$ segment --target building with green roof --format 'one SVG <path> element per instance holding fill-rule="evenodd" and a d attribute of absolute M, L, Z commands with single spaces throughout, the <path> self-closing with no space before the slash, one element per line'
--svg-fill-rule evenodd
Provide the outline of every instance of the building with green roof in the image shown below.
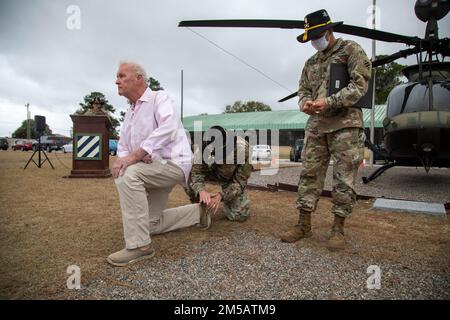
<path fill-rule="evenodd" d="M 192 134 L 195 132 L 205 131 L 212 126 L 219 125 L 228 130 L 268 130 L 269 133 L 272 130 L 280 130 L 279 142 L 280 146 L 289 146 L 293 144 L 295 140 L 304 137 L 304 130 L 309 116 L 298 110 L 283 110 L 279 111 L 252 112 L 236 113 L 228 113 L 209 115 L 201 115 L 184 117 L 183 122 L 184 128 Z M 382 123 L 386 113 L 386 105 L 377 105 L 375 108 L 375 144 L 381 143 L 383 126 Z M 369 134 L 371 109 L 363 109 L 363 117 L 367 136 Z"/>

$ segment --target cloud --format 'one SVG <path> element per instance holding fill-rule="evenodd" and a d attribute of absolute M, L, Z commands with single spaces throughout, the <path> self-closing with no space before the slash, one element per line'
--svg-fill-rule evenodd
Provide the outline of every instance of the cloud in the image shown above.
<path fill-rule="evenodd" d="M 27 119 L 27 109 L 24 104 L 20 104 L 6 99 L 0 98 L 0 136 L 10 136 L 17 128 L 21 126 L 22 122 Z M 60 112 L 51 112 L 45 107 L 39 105 L 31 104 L 29 107 L 32 120 L 35 115 L 41 115 L 46 117 L 46 122 L 54 133 L 58 133 L 67 136 L 71 135 L 72 122 L 68 114 Z"/>
<path fill-rule="evenodd" d="M 117 110 L 117 115 L 128 106 L 125 98 L 118 96 L 115 84 L 115 74 L 120 60 L 134 60 L 146 67 L 149 75 L 159 80 L 180 110 L 181 92 L 180 71 L 184 69 L 184 116 L 206 112 L 210 114 L 222 112 L 226 105 L 238 100 L 259 100 L 272 106 L 275 110 L 296 108 L 296 99 L 280 104 L 277 100 L 296 90 L 301 70 L 306 60 L 314 51 L 309 44 L 301 45 L 295 39 L 302 30 L 223 28 L 198 28 L 192 29 L 289 89 L 287 90 L 189 30 L 177 27 L 179 21 L 199 19 L 302 19 L 306 13 L 325 7 L 334 20 L 365 27 L 369 18 L 367 10 L 373 1 L 345 0 L 338 2 L 330 0 L 318 2 L 291 0 L 272 1 L 268 0 L 188 1 L 151 1 L 137 0 L 126 2 L 116 0 L 108 1 L 66 0 L 10 1 L 0 0 L 0 74 L 2 81 L 0 88 L 1 118 L 3 122 L 14 122 L 16 110 L 28 102 L 32 105 L 32 114 L 45 113 L 50 121 L 57 121 L 54 125 L 69 130 L 71 125 L 69 114 L 75 111 L 85 95 L 93 91 L 101 91 Z M 386 31 L 408 35 L 424 35 L 425 25 L 414 16 L 414 1 L 404 0 L 395 1 L 377 0 L 381 16 L 381 28 Z M 80 7 L 81 26 L 80 30 L 69 30 L 66 25 L 69 14 L 65 11 L 70 4 Z M 403 45 L 377 42 L 377 53 L 388 54 L 407 47 Z M 371 57 L 371 40 L 338 34 L 343 38 L 357 40 Z M 440 37 L 448 36 L 449 16 L 439 22 Z M 400 59 L 399 63 L 415 63 L 415 57 Z M 0 136 L 9 134 L 0 122 Z"/>

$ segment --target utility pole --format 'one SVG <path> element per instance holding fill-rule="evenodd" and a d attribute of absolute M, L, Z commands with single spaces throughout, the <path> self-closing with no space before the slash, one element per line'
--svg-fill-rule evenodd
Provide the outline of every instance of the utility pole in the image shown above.
<path fill-rule="evenodd" d="M 181 70 L 181 121 L 183 121 L 183 70 Z"/>
<path fill-rule="evenodd" d="M 27 104 L 25 104 L 26 109 L 27 107 L 27 139 L 31 139 L 31 135 L 30 120 L 30 113 L 29 108 L 30 104 L 28 102 Z"/>
<path fill-rule="evenodd" d="M 372 68 L 373 78 L 372 103 L 371 113 L 370 130 L 370 139 L 372 143 L 375 143 L 374 139 L 374 135 L 375 113 L 375 107 L 376 83 L 376 72 L 375 67 L 373 70 Z M 372 28 L 376 30 L 376 0 L 373 0 L 372 13 Z M 372 39 L 372 63 L 375 59 L 376 55 L 376 41 Z M 369 162 L 371 167 L 373 167 L 374 161 L 374 155 L 373 151 L 370 151 L 370 157 Z"/>

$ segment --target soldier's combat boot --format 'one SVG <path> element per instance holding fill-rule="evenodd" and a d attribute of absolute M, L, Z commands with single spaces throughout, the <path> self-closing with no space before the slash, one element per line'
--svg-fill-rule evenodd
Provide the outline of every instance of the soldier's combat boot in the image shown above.
<path fill-rule="evenodd" d="M 312 237 L 311 226 L 311 212 L 300 210 L 299 219 L 298 224 L 294 226 L 291 230 L 286 231 L 281 237 L 281 241 L 284 242 L 292 243 L 304 238 Z"/>
<path fill-rule="evenodd" d="M 337 215 L 335 215 L 334 218 L 334 223 L 330 231 L 330 233 L 328 243 L 328 249 L 332 251 L 341 250 L 345 248 L 344 226 L 345 218 Z"/>

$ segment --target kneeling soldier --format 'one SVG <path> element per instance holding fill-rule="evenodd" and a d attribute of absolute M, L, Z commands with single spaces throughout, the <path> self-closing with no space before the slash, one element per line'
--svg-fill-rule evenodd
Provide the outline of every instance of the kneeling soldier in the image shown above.
<path fill-rule="evenodd" d="M 221 201 L 223 201 L 224 214 L 229 220 L 243 222 L 249 217 L 250 202 L 245 193 L 245 188 L 252 171 L 252 166 L 249 161 L 249 143 L 239 136 L 234 139 L 229 135 L 227 141 L 227 133 L 221 126 L 215 126 L 210 128 L 207 133 L 218 132 L 222 139 L 215 139 L 214 143 L 204 144 L 194 152 L 194 162 L 190 176 L 188 186 L 185 190 L 189 197 L 192 203 L 204 203 L 208 211 L 215 214 Z M 205 190 L 205 182 L 218 182 L 221 187 L 221 191 L 216 193 L 210 193 Z"/>

